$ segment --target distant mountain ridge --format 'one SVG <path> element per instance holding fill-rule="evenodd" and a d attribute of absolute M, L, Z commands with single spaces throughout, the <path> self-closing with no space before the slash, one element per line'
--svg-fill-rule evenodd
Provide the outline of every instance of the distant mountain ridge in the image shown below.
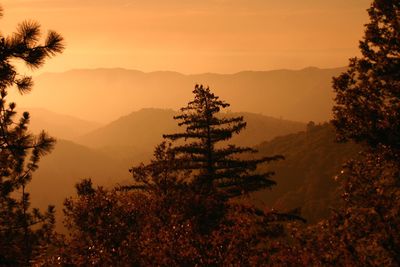
<path fill-rule="evenodd" d="M 220 74 L 208 73 L 187 75 L 175 72 L 161 71 L 147 73 L 135 70 L 114 69 L 73 70 L 62 73 L 46 73 L 36 77 L 34 90 L 23 97 L 15 96 L 20 106 L 39 106 L 59 113 L 72 115 L 89 120 L 97 120 L 104 123 L 112 121 L 123 115 L 135 110 L 151 107 L 177 110 L 188 102 L 192 97 L 192 91 L 195 84 L 203 84 L 210 87 L 214 93 L 231 104 L 233 111 L 243 111 L 262 114 L 270 116 L 289 120 L 307 122 L 311 120 L 316 121 L 327 121 L 331 116 L 331 110 L 333 103 L 333 92 L 331 88 L 332 77 L 336 76 L 345 70 L 345 68 L 322 69 L 312 67 L 299 70 L 245 71 L 232 74 Z"/>
<path fill-rule="evenodd" d="M 102 124 L 97 122 L 84 120 L 79 118 L 67 115 L 61 114 L 56 113 L 42 108 L 18 108 L 17 110 L 19 114 L 26 111 L 30 113 L 30 121 L 29 130 L 36 134 L 43 130 L 50 134 L 50 135 L 60 139 L 72 140 L 76 138 L 94 130 L 102 126 Z"/>
<path fill-rule="evenodd" d="M 39 168 L 33 175 L 33 179 L 26 188 L 31 195 L 32 203 L 33 207 L 39 207 L 43 209 L 50 204 L 56 206 L 57 218 L 57 226 L 61 231 L 63 202 L 67 197 L 75 195 L 75 184 L 85 178 L 91 178 L 96 185 L 107 186 L 113 186 L 115 183 L 128 180 L 130 177 L 129 169 L 131 165 L 116 159 L 111 156 L 69 141 L 58 139 L 54 149 L 50 154 L 43 157 L 39 164 Z"/>

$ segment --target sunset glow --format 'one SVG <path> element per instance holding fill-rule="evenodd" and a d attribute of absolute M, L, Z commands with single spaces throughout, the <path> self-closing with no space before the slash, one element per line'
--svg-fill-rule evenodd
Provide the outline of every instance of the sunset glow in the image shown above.
<path fill-rule="evenodd" d="M 18 0 L 2 0 L 0 7 L 0 266 L 365 266 L 400 266 L 400 0 Z"/>
<path fill-rule="evenodd" d="M 130 0 L 6 0 L 2 2 L 4 10 L 4 17 L 1 21 L 3 33 L 11 33 L 19 22 L 25 19 L 31 19 L 40 22 L 46 30 L 50 28 L 59 31 L 65 38 L 67 48 L 63 54 L 49 61 L 40 72 L 56 72 L 79 68 L 118 67 L 145 71 L 170 70 L 189 74 L 207 72 L 232 73 L 244 70 L 298 69 L 310 66 L 325 67 L 337 67 L 346 65 L 348 58 L 358 53 L 358 40 L 362 37 L 363 25 L 366 20 L 369 1 L 365 0 L 314 1 L 241 0 L 207 0 L 203 1 L 155 0 L 144 1 Z"/>

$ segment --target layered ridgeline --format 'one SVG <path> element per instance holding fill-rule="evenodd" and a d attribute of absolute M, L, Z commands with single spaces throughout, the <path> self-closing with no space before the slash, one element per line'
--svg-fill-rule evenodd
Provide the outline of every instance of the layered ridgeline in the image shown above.
<path fill-rule="evenodd" d="M 335 135 L 333 127 L 329 124 L 315 125 L 310 122 L 306 131 L 279 137 L 267 142 L 260 144 L 257 148 L 261 155 L 281 154 L 285 156 L 285 160 L 272 163 L 267 167 L 276 172 L 274 179 L 278 184 L 271 189 L 265 192 L 257 192 L 256 199 L 271 207 L 277 208 L 279 210 L 289 210 L 297 208 L 301 208 L 303 216 L 310 222 L 315 222 L 329 214 L 331 208 L 337 206 L 339 201 L 338 184 L 334 177 L 340 172 L 344 163 L 351 158 L 355 158 L 360 150 L 359 146 L 353 143 L 337 143 L 335 140 Z"/>
<path fill-rule="evenodd" d="M 36 134 L 43 130 L 51 134 L 51 136 L 55 137 L 59 139 L 73 140 L 98 128 L 102 126 L 102 124 L 94 121 L 90 121 L 81 119 L 73 116 L 56 113 L 42 108 L 18 108 L 18 112 L 21 113 L 25 111 L 29 112 L 31 116 L 29 130 Z"/>
<path fill-rule="evenodd" d="M 108 155 L 100 152 L 72 142 L 58 139 L 56 145 L 52 153 L 43 158 L 39 164 L 40 168 L 34 173 L 34 178 L 27 188 L 31 196 L 31 203 L 37 207 L 45 207 L 49 204 L 56 205 L 57 225 L 60 228 L 62 224 L 62 207 L 63 202 L 66 198 L 75 194 L 75 184 L 81 180 L 87 178 L 91 178 L 96 185 L 111 186 L 120 181 L 126 180 L 130 178 L 129 169 L 127 165 Z"/>
<path fill-rule="evenodd" d="M 325 121 L 331 118 L 331 108 L 333 104 L 333 92 L 331 88 L 332 77 L 342 72 L 344 68 L 329 69 L 308 68 L 301 70 L 247 71 L 234 74 L 206 74 L 186 75 L 174 72 L 157 72 L 145 73 L 133 70 L 115 69 L 74 70 L 63 73 L 45 73 L 35 78 L 35 91 L 23 97 L 15 96 L 20 106 L 39 106 L 59 113 L 72 115 L 88 120 L 93 120 L 103 122 L 109 122 L 123 115 L 142 108 L 153 107 L 177 110 L 190 98 L 194 85 L 199 83 L 210 87 L 216 95 L 222 96 L 233 107 L 234 111 L 244 111 L 263 114 L 274 117 L 303 122 L 314 121 Z"/>

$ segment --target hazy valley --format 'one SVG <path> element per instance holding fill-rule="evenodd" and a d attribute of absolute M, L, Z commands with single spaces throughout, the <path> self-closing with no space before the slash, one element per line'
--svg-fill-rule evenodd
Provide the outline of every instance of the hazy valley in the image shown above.
<path fill-rule="evenodd" d="M 223 100 L 231 102 L 231 109 L 222 116 L 243 116 L 248 125 L 241 134 L 233 137 L 231 143 L 243 146 L 258 147 L 260 155 L 283 154 L 287 160 L 264 167 L 274 169 L 277 174 L 274 178 L 279 184 L 271 191 L 257 193 L 257 201 L 264 201 L 269 206 L 287 209 L 302 207 L 304 215 L 312 221 L 326 215 L 335 195 L 336 185 L 332 178 L 346 158 L 356 150 L 353 145 L 335 145 L 333 131 L 326 125 L 306 130 L 306 122 L 310 120 L 321 121 L 328 121 L 332 102 L 332 93 L 330 87 L 331 77 L 342 69 L 323 70 L 315 68 L 308 68 L 300 71 L 243 72 L 232 75 L 206 74 L 198 75 L 186 75 L 170 72 L 145 73 L 118 69 L 85 70 L 56 74 L 44 74 L 38 77 L 37 89 L 20 100 L 27 99 L 25 105 L 29 105 L 29 97 L 36 99 L 48 94 L 49 88 L 57 88 L 57 93 L 50 95 L 55 98 L 59 93 L 64 98 L 70 98 L 73 105 L 59 106 L 51 106 L 52 101 L 42 103 L 43 108 L 26 108 L 31 113 L 32 131 L 43 129 L 58 139 L 55 149 L 50 155 L 44 157 L 30 187 L 34 204 L 41 206 L 52 203 L 58 207 L 59 214 L 63 201 L 66 197 L 74 194 L 74 184 L 84 178 L 92 178 L 96 185 L 112 186 L 116 183 L 127 183 L 130 179 L 129 168 L 151 158 L 155 146 L 162 141 L 162 134 L 181 131 L 173 117 L 178 114 L 177 108 L 188 102 L 194 83 L 205 80 Z M 81 95 L 76 88 L 78 83 L 86 85 Z M 50 111 L 50 109 L 65 111 L 67 115 Z M 43 190 L 42 184 L 48 184 L 52 190 Z M 234 112 L 234 110 L 248 110 L 254 112 Z M 284 116 L 277 116 L 278 110 L 283 112 Z M 114 117 L 119 117 L 111 122 L 105 122 Z M 159 108 L 140 108 L 146 106 L 154 106 Z M 147 94 L 160 97 L 151 99 Z M 94 97 L 96 101 L 91 101 L 89 97 Z M 282 102 L 280 98 L 285 98 L 287 102 Z M 130 112 L 122 113 L 130 107 Z M 294 118 L 287 121 L 283 118 Z M 276 116 L 266 116 L 270 113 Z"/>

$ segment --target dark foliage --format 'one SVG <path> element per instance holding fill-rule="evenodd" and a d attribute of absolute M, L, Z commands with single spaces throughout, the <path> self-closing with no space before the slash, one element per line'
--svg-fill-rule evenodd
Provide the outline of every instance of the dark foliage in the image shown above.
<path fill-rule="evenodd" d="M 366 26 L 364 39 L 360 42 L 361 58 L 352 58 L 347 71 L 334 79 L 334 89 L 336 93 L 333 124 L 336 128 L 340 140 L 350 139 L 360 142 L 365 142 L 372 146 L 380 144 L 400 149 L 400 101 L 400 2 L 396 0 L 374 0 L 368 12 L 371 20 Z"/>
<path fill-rule="evenodd" d="M 90 181 L 83 181 L 79 186 L 78 198 L 69 198 L 65 203 L 66 225 L 70 232 L 70 236 L 59 244 L 53 256 L 47 258 L 43 261 L 52 264 L 112 266 L 201 266 L 264 265 L 271 261 L 276 252 L 277 245 L 284 235 L 284 228 L 280 222 L 299 218 L 298 217 L 266 210 L 259 210 L 250 205 L 230 203 L 224 207 L 211 196 L 206 198 L 182 186 L 170 186 L 166 194 L 148 189 L 147 191 L 96 188 L 92 188 Z M 217 209 L 225 211 L 210 231 L 203 231 L 204 219 L 210 218 Z"/>
<path fill-rule="evenodd" d="M 369 11 L 370 21 L 367 25 L 364 40 L 359 44 L 363 55 L 361 59 L 350 59 L 349 71 L 334 79 L 334 88 L 337 93 L 333 123 L 341 140 L 349 139 L 364 144 L 363 149 L 358 160 L 352 160 L 348 162 L 339 176 L 342 195 L 342 205 L 334 211 L 330 218 L 322 221 L 317 225 L 295 233 L 298 242 L 286 249 L 295 257 L 290 259 L 299 264 L 325 266 L 400 266 L 400 164 L 400 130 L 399 126 L 400 116 L 400 49 L 400 2 L 391 0 L 374 0 Z"/>
<path fill-rule="evenodd" d="M 399 161 L 392 158 L 397 156 L 386 147 L 382 147 L 372 153 L 364 154 L 362 160 L 349 161 L 339 179 L 342 186 L 342 205 L 332 213 L 329 219 L 324 220 L 313 226 L 304 229 L 297 226 L 293 228 L 293 235 L 295 239 L 289 247 L 286 243 L 282 252 L 290 255 L 290 258 L 282 254 L 281 258 L 298 265 L 311 266 L 398 266 L 400 262 L 400 209 L 400 191 L 399 187 L 400 171 Z"/>
<path fill-rule="evenodd" d="M 175 186 L 183 187 L 192 192 L 196 196 L 197 202 L 191 211 L 196 219 L 197 230 L 202 233 L 208 233 L 217 227 L 227 211 L 229 199 L 271 186 L 276 183 L 269 179 L 273 172 L 257 173 L 256 169 L 258 164 L 284 158 L 280 156 L 266 157 L 259 159 L 246 159 L 240 156 L 245 153 L 252 154 L 258 152 L 251 148 L 232 145 L 224 146 L 223 142 L 231 139 L 233 134 L 238 134 L 246 125 L 242 117 L 231 118 L 218 116 L 221 110 L 230 105 L 222 101 L 207 88 L 197 85 L 193 91 L 194 99 L 187 106 L 181 109 L 181 114 L 174 117 L 185 130 L 185 132 L 165 135 L 164 138 L 173 142 L 168 144 L 164 142 L 156 148 L 154 160 L 148 165 L 141 165 L 131 169 L 135 183 L 132 187 L 146 190 L 156 194 L 168 194 L 167 189 Z"/>
<path fill-rule="evenodd" d="M 43 253 L 51 237 L 54 224 L 54 207 L 49 206 L 46 212 L 42 213 L 37 209 L 30 209 L 29 195 L 25 189 L 32 178 L 32 173 L 37 169 L 40 158 L 52 149 L 54 140 L 43 132 L 36 136 L 31 135 L 28 130 L 29 118 L 29 113 L 23 113 L 21 118 L 16 119 L 15 103 L 7 103 L 6 99 L 8 91 L 14 86 L 22 93 L 26 93 L 31 90 L 33 83 L 31 77 L 20 76 L 13 64 L 13 60 L 21 60 L 32 68 L 37 68 L 44 64 L 46 58 L 50 57 L 62 51 L 62 37 L 57 33 L 50 31 L 43 45 L 38 44 L 41 35 L 39 24 L 27 21 L 19 25 L 16 32 L 10 36 L 0 36 L 0 265 L 25 265 L 30 263 L 38 256 Z"/>

